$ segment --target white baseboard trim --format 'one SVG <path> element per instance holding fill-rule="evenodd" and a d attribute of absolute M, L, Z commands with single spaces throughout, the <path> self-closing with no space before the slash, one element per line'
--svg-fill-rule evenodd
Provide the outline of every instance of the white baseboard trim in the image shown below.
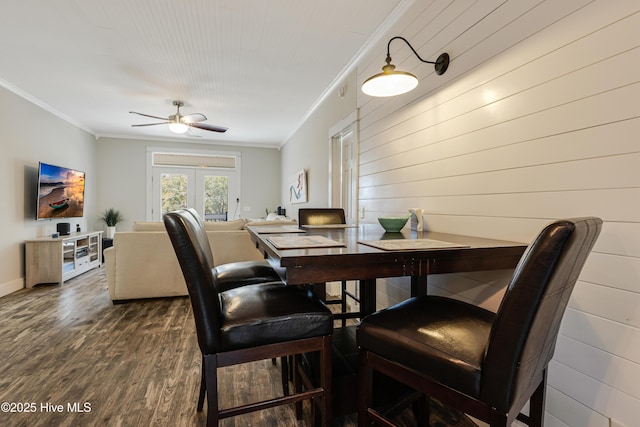
<path fill-rule="evenodd" d="M 20 278 L 12 281 L 0 284 L 0 297 L 4 296 L 17 291 L 24 288 L 24 278 Z"/>

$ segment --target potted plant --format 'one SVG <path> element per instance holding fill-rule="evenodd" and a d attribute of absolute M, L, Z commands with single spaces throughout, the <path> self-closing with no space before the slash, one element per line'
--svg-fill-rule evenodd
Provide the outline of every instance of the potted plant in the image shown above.
<path fill-rule="evenodd" d="M 119 211 L 112 208 L 109 208 L 102 213 L 99 219 L 107 225 L 107 233 L 106 237 L 112 239 L 115 233 L 116 225 L 124 220 L 123 216 L 121 215 Z"/>

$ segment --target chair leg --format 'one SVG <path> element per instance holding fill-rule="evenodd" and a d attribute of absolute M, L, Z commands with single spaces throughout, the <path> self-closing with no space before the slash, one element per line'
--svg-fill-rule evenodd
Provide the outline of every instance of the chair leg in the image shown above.
<path fill-rule="evenodd" d="M 218 394 L 217 381 L 217 356 L 213 354 L 211 355 L 205 355 L 203 362 L 206 383 L 207 397 L 207 427 L 217 427 L 219 420 Z"/>
<path fill-rule="evenodd" d="M 288 356 L 282 356 L 281 359 L 281 379 L 282 383 L 283 395 L 285 396 L 289 395 L 289 383 L 290 373 L 288 360 Z"/>
<path fill-rule="evenodd" d="M 326 301 L 327 297 L 326 292 L 326 283 L 322 282 L 324 283 L 315 283 L 311 284 L 311 289 L 313 293 L 315 296 L 323 301 Z"/>
<path fill-rule="evenodd" d="M 330 335 L 323 338 L 323 344 L 320 358 L 321 360 L 321 386 L 324 390 L 324 394 L 321 399 L 321 413 L 323 426 L 328 427 L 332 425 L 333 421 L 332 396 L 332 343 Z"/>
<path fill-rule="evenodd" d="M 529 410 L 529 427 L 542 427 L 544 422 L 545 403 L 546 387 L 546 380 L 547 374 L 545 369 L 545 371 L 541 382 L 533 394 L 530 399 Z"/>
<path fill-rule="evenodd" d="M 373 372 L 367 363 L 367 352 L 361 349 L 359 353 L 358 376 L 358 426 L 363 427 L 367 425 L 367 411 L 372 405 L 372 386 Z"/>
<path fill-rule="evenodd" d="M 347 282 L 342 280 L 341 285 L 341 307 L 342 313 L 347 313 Z M 346 327 L 346 318 L 342 318 L 342 328 Z"/>
<path fill-rule="evenodd" d="M 197 407 L 197 412 L 202 412 L 203 408 L 206 391 L 206 381 L 205 366 L 204 355 L 201 360 L 201 377 L 199 395 Z"/>
<path fill-rule="evenodd" d="M 497 411 L 493 409 L 492 408 L 490 415 L 489 427 L 507 427 L 507 418 L 506 414 Z"/>
<path fill-rule="evenodd" d="M 303 388 L 303 382 L 299 371 L 298 371 L 301 361 L 300 362 L 301 355 L 294 355 L 292 361 L 293 373 L 293 383 L 294 389 L 296 394 L 301 393 Z M 302 401 L 295 402 L 295 411 L 297 420 L 301 420 L 303 413 Z"/>
<path fill-rule="evenodd" d="M 417 424 L 418 427 L 429 427 L 430 411 L 430 401 L 428 397 L 423 394 L 412 404 L 414 414 L 416 418 Z"/>

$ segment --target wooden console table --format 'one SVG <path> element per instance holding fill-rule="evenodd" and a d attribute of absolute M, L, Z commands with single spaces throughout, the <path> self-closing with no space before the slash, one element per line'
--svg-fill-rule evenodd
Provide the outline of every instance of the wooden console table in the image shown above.
<path fill-rule="evenodd" d="M 27 240 L 25 254 L 26 288 L 32 288 L 35 284 L 46 283 L 56 283 L 61 285 L 67 280 L 101 265 L 102 261 L 102 231 L 94 232 L 81 232 L 55 238 L 51 237 L 44 237 Z"/>

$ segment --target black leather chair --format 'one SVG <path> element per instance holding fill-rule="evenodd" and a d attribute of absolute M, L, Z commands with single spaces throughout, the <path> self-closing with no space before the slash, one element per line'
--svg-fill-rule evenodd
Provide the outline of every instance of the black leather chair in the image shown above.
<path fill-rule="evenodd" d="M 311 225 L 325 225 L 346 224 L 345 211 L 341 208 L 303 208 L 298 210 L 298 222 L 300 226 Z M 360 302 L 359 298 L 354 294 L 348 290 L 346 281 L 341 281 L 341 291 L 340 298 L 335 300 L 325 300 L 325 304 L 340 304 L 342 312 L 333 314 L 337 319 L 341 319 L 342 327 L 346 327 L 346 320 L 350 318 L 360 318 L 362 313 L 358 311 L 348 312 L 348 297 L 357 303 Z M 327 284 L 312 284 L 316 289 L 320 287 L 325 288 Z M 326 294 L 326 291 L 321 292 Z"/>
<path fill-rule="evenodd" d="M 556 221 L 545 227 L 524 253 L 507 288 L 497 314 L 473 305 L 445 297 L 427 296 L 413 298 L 364 318 L 357 328 L 357 342 L 359 346 L 359 425 L 363 426 L 372 421 L 385 422 L 380 413 L 371 407 L 372 370 L 377 371 L 403 382 L 424 395 L 413 407 L 420 425 L 425 425 L 428 414 L 427 398 L 431 397 L 493 426 L 510 426 L 516 418 L 530 426 L 543 426 L 547 366 L 553 355 L 561 320 L 580 272 L 601 230 L 602 221 L 596 217 Z M 529 416 L 519 413 L 529 399 L 530 403 Z"/>
<path fill-rule="evenodd" d="M 265 259 L 260 261 L 243 261 L 224 264 L 218 266 L 213 269 L 220 292 L 225 291 L 232 288 L 246 285 L 276 281 L 280 281 L 280 277 Z M 201 218 L 194 209 L 184 209 L 185 214 L 191 215 L 199 227 L 204 227 Z M 210 264 L 213 265 L 214 261 L 210 246 L 200 248 Z"/>
<path fill-rule="evenodd" d="M 277 273 L 265 259 L 260 261 L 243 261 L 224 264 L 219 265 L 213 268 L 213 273 L 220 293 L 237 287 L 254 284 L 280 281 L 280 277 Z M 283 357 L 281 360 L 282 374 L 282 385 L 284 394 L 288 396 L 289 392 L 290 370 L 288 358 Z M 211 265 L 215 264 L 209 243 L 204 241 L 204 245 L 200 249 Z M 194 208 L 184 209 L 185 214 L 190 214 L 199 227 L 204 228 L 202 220 Z M 201 384 L 201 390 L 202 400 L 204 397 L 204 380 Z M 275 358 L 272 360 L 274 365 L 277 363 Z"/>
<path fill-rule="evenodd" d="M 344 209 L 340 208 L 301 208 L 298 212 L 298 219 L 299 225 L 325 225 L 346 224 L 346 219 Z"/>
<path fill-rule="evenodd" d="M 207 398 L 207 426 L 216 426 L 221 419 L 280 405 L 295 403 L 307 399 L 313 399 L 320 409 L 320 417 L 323 425 L 329 426 L 332 418 L 331 403 L 331 335 L 333 328 L 333 316 L 324 304 L 302 288 L 283 285 L 281 281 L 232 287 L 226 291 L 221 291 L 212 267 L 207 235 L 195 212 L 186 210 L 167 213 L 164 217 L 164 222 L 186 281 L 194 316 L 198 341 L 202 356 L 202 380 L 197 410 L 202 411 L 205 394 Z M 321 374 L 319 384 L 303 392 L 274 398 L 233 408 L 219 409 L 218 400 L 217 368 L 266 359 L 295 355 L 308 352 L 319 352 Z"/>

